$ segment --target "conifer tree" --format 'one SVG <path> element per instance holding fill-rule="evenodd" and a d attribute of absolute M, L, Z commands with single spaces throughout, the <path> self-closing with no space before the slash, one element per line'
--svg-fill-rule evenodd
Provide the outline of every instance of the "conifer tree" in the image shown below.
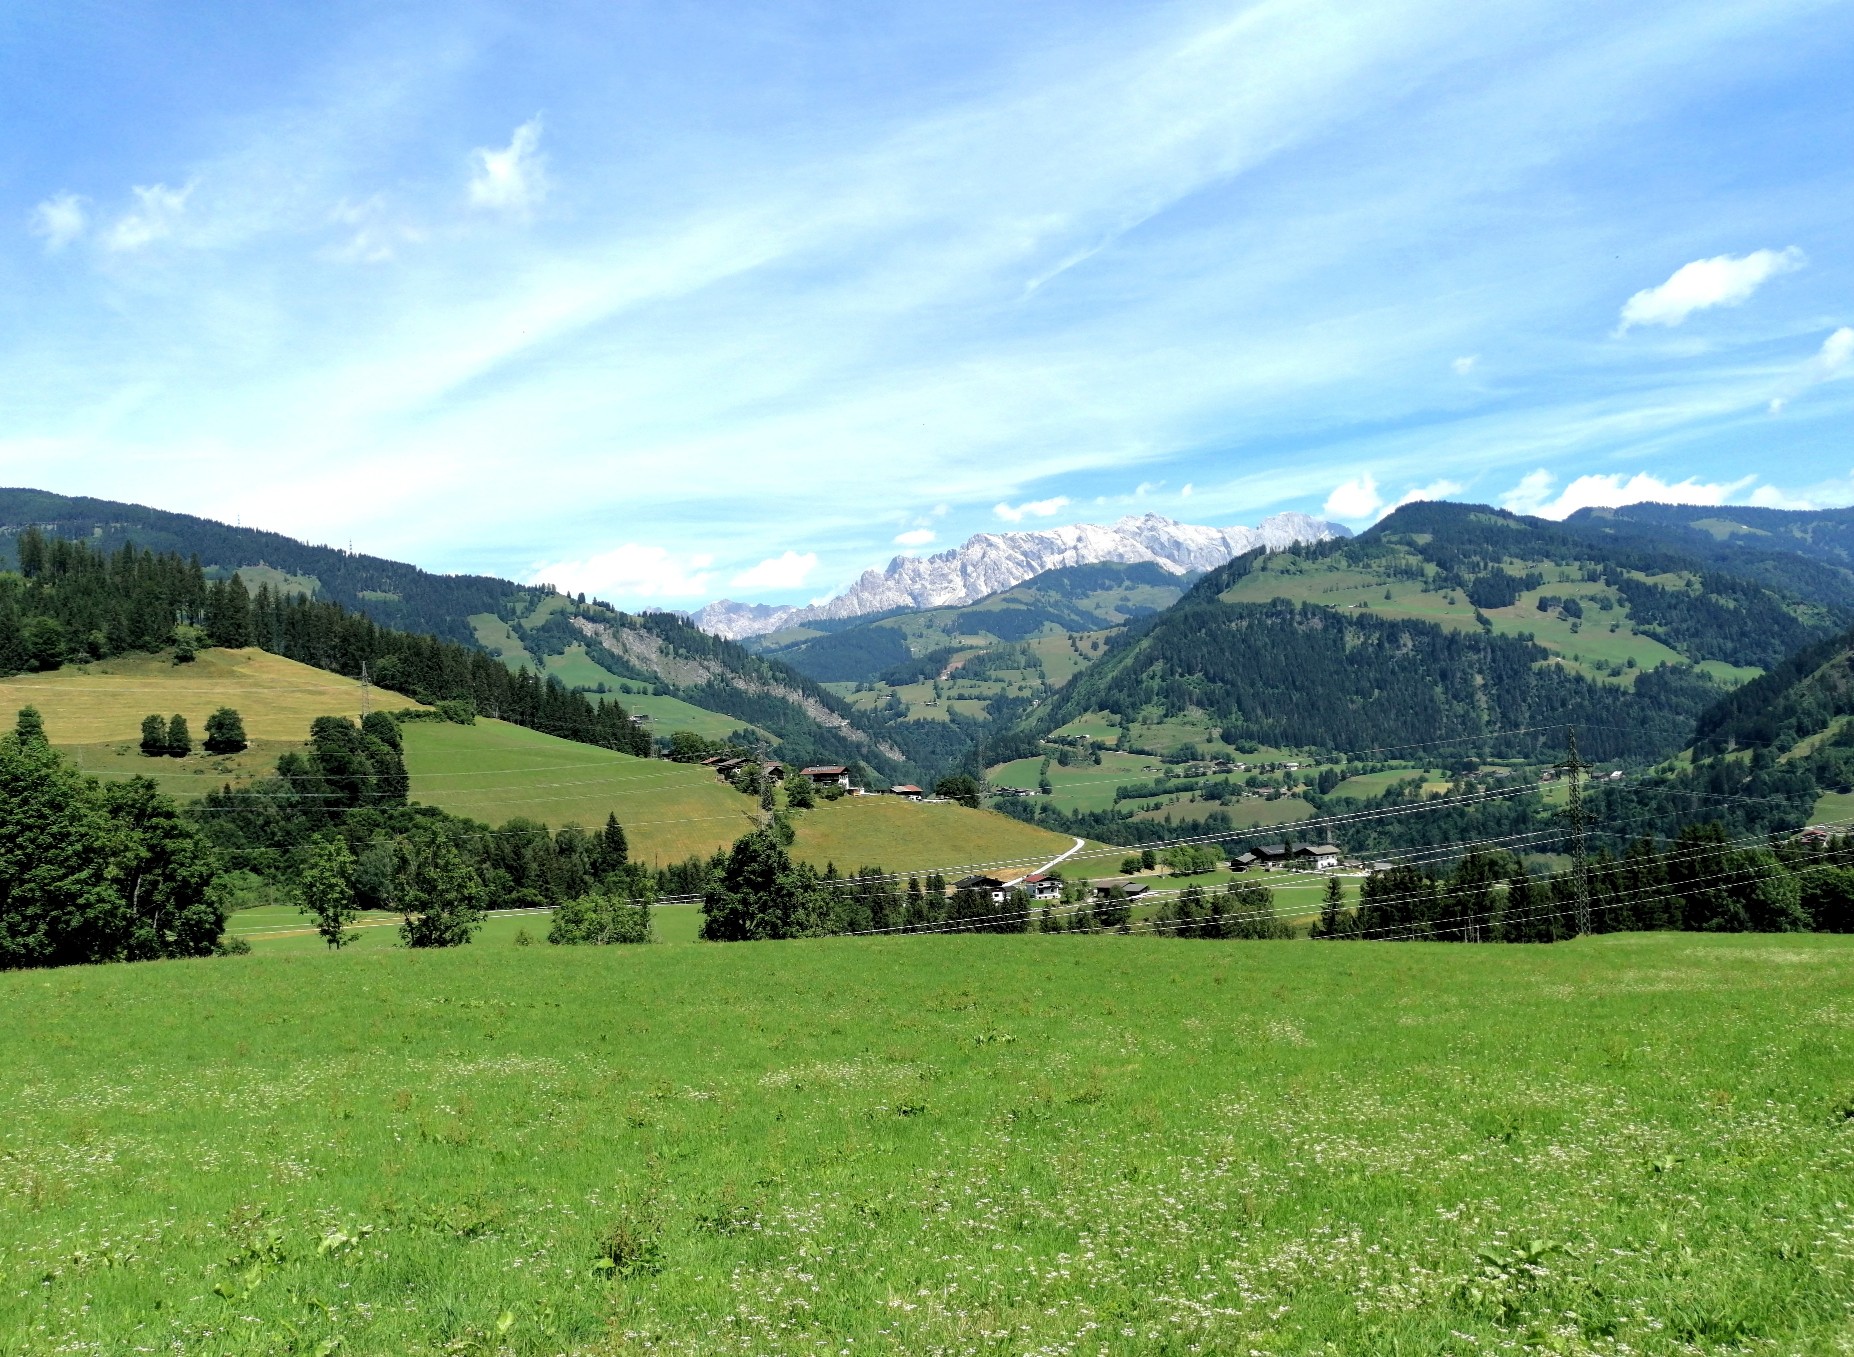
<path fill-rule="evenodd" d="M 1347 924 L 1343 886 L 1338 877 L 1328 876 L 1318 922 L 1310 936 L 1331 939 L 1344 936 Z"/>
<path fill-rule="evenodd" d="M 157 714 L 150 714 L 144 718 L 141 728 L 140 750 L 143 754 L 152 757 L 165 756 L 168 748 L 168 729 L 166 719 Z"/>
<path fill-rule="evenodd" d="M 15 735 L 19 743 L 23 747 L 29 744 L 44 745 L 48 744 L 42 717 L 37 708 L 29 705 L 18 710 L 16 720 Z"/>
<path fill-rule="evenodd" d="M 193 742 L 185 715 L 175 714 L 168 720 L 166 748 L 168 754 L 175 757 L 184 757 L 192 752 Z"/>
<path fill-rule="evenodd" d="M 614 812 L 608 812 L 607 820 L 599 836 L 596 854 L 596 871 L 601 878 L 616 872 L 629 862 L 629 853 L 627 837 Z"/>

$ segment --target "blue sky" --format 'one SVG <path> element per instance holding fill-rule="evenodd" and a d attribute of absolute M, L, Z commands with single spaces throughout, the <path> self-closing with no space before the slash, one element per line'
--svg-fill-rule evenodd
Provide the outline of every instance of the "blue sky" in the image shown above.
<path fill-rule="evenodd" d="M 195 4 L 81 4 L 0 10 L 0 483 L 142 501 L 453 569 L 544 579 L 630 605 L 817 598 L 900 550 L 939 550 L 975 532 L 1156 512 L 1221 525 L 1297 508 L 1362 525 L 1409 495 L 1454 496 L 1544 512 L 1645 497 L 1797 505 L 1854 502 L 1854 12 L 1847 3 L 1111 3 L 417 4 Z"/>

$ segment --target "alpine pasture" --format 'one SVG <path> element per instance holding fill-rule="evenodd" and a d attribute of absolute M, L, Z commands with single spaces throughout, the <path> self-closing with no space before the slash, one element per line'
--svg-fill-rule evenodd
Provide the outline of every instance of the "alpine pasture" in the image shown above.
<path fill-rule="evenodd" d="M 505 937 L 442 953 L 369 948 L 1 975 L 0 1351 L 235 1353 L 1470 1353 L 1828 1353 L 1844 1350 L 1854 1295 L 1853 946 L 1834 936 L 1612 935 L 1549 948 L 1196 943 L 1143 937 L 1024 935 L 628 948 L 517 946 Z"/>

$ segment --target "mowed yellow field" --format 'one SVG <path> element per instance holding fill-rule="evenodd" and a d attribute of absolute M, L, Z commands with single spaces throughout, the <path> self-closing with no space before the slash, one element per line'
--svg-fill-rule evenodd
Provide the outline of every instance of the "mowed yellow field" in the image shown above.
<path fill-rule="evenodd" d="M 178 666 L 165 656 L 135 655 L 0 680 L 0 713 L 7 715 L 28 704 L 41 711 L 51 743 L 89 774 L 108 780 L 150 776 L 167 793 L 184 799 L 270 772 L 281 753 L 304 746 L 311 721 L 325 715 L 361 716 L 363 697 L 360 683 L 253 648 L 201 650 L 193 663 Z M 185 715 L 196 745 L 195 754 L 182 758 L 142 756 L 139 747 L 141 721 L 148 714 Z M 217 756 L 198 750 L 209 714 L 228 705 L 239 712 L 251 745 L 239 755 Z M 410 698 L 375 688 L 368 697 L 374 709 L 418 706 Z"/>
<path fill-rule="evenodd" d="M 724 784 L 709 769 L 628 755 L 569 741 L 498 721 L 480 720 L 470 727 L 436 722 L 411 723 L 402 728 L 412 799 L 495 825 L 523 816 L 556 829 L 570 822 L 596 829 L 611 812 L 624 824 L 634 857 L 660 865 L 727 846 L 758 824 L 758 802 Z"/>
<path fill-rule="evenodd" d="M 313 718 L 325 715 L 361 716 L 362 687 L 355 681 L 252 648 L 202 650 L 194 662 L 180 666 L 161 656 L 129 656 L 0 680 L 0 699 L 10 711 L 30 703 L 41 711 L 54 746 L 138 742 L 141 720 L 148 714 L 185 715 L 196 740 L 203 738 L 206 717 L 219 707 L 231 706 L 240 712 L 247 735 L 254 740 L 304 741 Z M 416 706 L 411 699 L 375 688 L 370 696 L 374 709 Z"/>
<path fill-rule="evenodd" d="M 829 861 L 847 874 L 863 866 L 879 866 L 889 871 L 940 871 L 952 874 L 958 868 L 977 869 L 989 865 L 1035 868 L 1071 848 L 1074 838 L 1023 823 L 993 811 L 971 809 L 951 803 L 913 803 L 897 797 L 879 795 L 844 798 L 795 815 L 796 836 L 792 856 L 821 868 Z"/>

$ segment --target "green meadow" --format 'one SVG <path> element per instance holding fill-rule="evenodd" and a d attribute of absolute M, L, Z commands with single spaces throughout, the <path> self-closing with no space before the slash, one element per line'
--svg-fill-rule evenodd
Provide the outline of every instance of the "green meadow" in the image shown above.
<path fill-rule="evenodd" d="M 942 871 L 956 876 L 961 868 L 976 870 L 986 866 L 1014 866 L 1028 871 L 1071 850 L 1076 840 L 990 810 L 973 809 L 947 802 L 917 803 L 886 795 L 843 798 L 794 815 L 796 837 L 790 849 L 794 858 L 821 868 L 831 862 L 846 874 L 868 864 L 894 872 Z"/>
<path fill-rule="evenodd" d="M 624 824 L 636 856 L 659 865 L 697 853 L 707 855 L 752 829 L 758 822 L 758 802 L 726 786 L 708 769 L 660 760 L 649 760 L 565 740 L 499 721 L 481 720 L 469 726 L 432 722 L 408 723 L 402 730 L 412 799 L 497 826 L 516 816 L 532 819 L 556 829 L 570 822 L 595 829 L 613 812 Z"/>
<path fill-rule="evenodd" d="M 1620 935 L 1549 947 L 1194 942 L 1134 936 L 970 936 L 567 950 L 485 937 L 435 954 L 384 947 L 0 974 L 0 1352 L 235 1354 L 997 1353 L 1843 1353 L 1854 1330 L 1854 944 L 1835 936 Z"/>

